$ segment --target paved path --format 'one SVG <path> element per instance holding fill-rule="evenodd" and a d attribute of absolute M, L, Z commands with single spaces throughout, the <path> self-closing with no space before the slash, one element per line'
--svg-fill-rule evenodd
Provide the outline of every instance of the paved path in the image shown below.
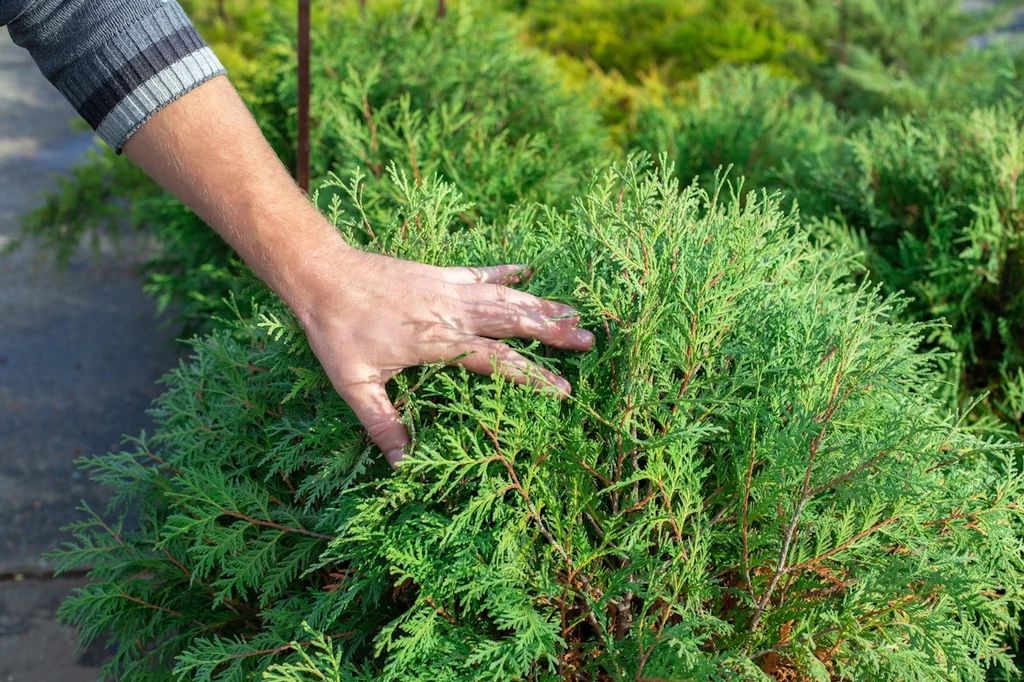
<path fill-rule="evenodd" d="M 50 570 L 40 556 L 66 539 L 59 529 L 79 516 L 75 509 L 83 499 L 102 510 L 106 493 L 86 479 L 72 464 L 77 456 L 106 452 L 119 444 L 122 433 L 135 434 L 152 427 L 144 412 L 157 392 L 154 382 L 177 361 L 170 331 L 158 331 L 153 303 L 142 294 L 136 271 L 138 245 L 125 248 L 135 257 L 106 253 L 97 261 L 87 255 L 75 260 L 67 273 L 57 274 L 39 254 L 27 249 L 0 259 L 0 519 L 0 655 L 0 682 L 89 682 L 96 679 L 103 650 L 77 651 L 74 635 L 57 624 L 53 612 L 75 579 L 45 579 Z M 0 246 L 17 233 L 19 216 L 38 203 L 38 193 L 52 185 L 51 175 L 68 169 L 91 143 L 91 135 L 71 131 L 73 111 L 36 69 L 25 51 L 11 44 L 6 30 L 0 27 Z M 14 580 L 20 574 L 29 574 L 29 580 Z"/>

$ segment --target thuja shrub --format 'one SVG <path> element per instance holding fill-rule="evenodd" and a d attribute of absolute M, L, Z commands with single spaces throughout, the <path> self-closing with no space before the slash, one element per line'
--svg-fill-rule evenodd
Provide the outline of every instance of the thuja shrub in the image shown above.
<path fill-rule="evenodd" d="M 698 79 L 694 90 L 679 104 L 668 107 L 647 107 L 642 110 L 636 130 L 629 141 L 631 147 L 655 154 L 665 150 L 683 184 L 698 176 L 703 183 L 711 183 L 721 167 L 730 167 L 733 179 L 743 178 L 748 188 L 798 189 L 809 165 L 825 162 L 839 150 L 846 124 L 840 120 L 833 106 L 791 79 L 774 75 L 765 67 L 730 67 L 726 66 L 704 73 Z"/>
<path fill-rule="evenodd" d="M 580 178 L 585 178 L 606 141 L 595 114 L 564 89 L 554 62 L 537 50 L 524 46 L 517 36 L 517 24 L 508 16 L 471 3 L 441 20 L 435 19 L 436 3 L 426 0 L 400 12 L 386 11 L 375 15 L 370 4 L 365 22 L 337 21 L 316 32 L 312 108 L 319 123 L 313 132 L 314 164 L 321 177 L 328 168 L 337 171 L 359 163 L 379 177 L 390 160 L 401 161 L 414 173 L 417 163 L 426 173 L 428 164 L 475 202 L 474 212 L 487 221 L 504 216 L 509 207 L 529 192 L 532 199 L 560 205 L 580 189 Z M 292 111 L 296 82 L 294 49 L 278 51 L 265 108 L 284 125 L 290 141 L 295 120 Z M 378 131 L 376 147 L 369 130 L 386 124 L 399 128 L 405 113 L 396 105 L 405 98 L 411 111 L 423 113 L 425 130 L 410 130 L 408 124 L 389 134 Z M 367 129 L 365 133 L 350 132 L 340 119 L 350 119 Z M 493 174 L 492 159 L 503 154 L 506 171 Z M 289 143 L 281 150 L 286 160 L 295 148 Z M 516 178 L 523 172 L 528 164 L 530 177 Z"/>
<path fill-rule="evenodd" d="M 732 167 L 731 178 L 744 178 L 747 187 L 778 189 L 798 205 L 805 221 L 819 237 L 860 254 L 860 263 L 888 293 L 905 292 L 912 298 L 903 315 L 913 321 L 943 320 L 947 326 L 929 332 L 929 342 L 955 353 L 941 362 L 950 380 L 940 386 L 943 398 L 955 405 L 989 393 L 976 418 L 998 430 L 1000 420 L 1022 436 L 1020 371 L 1024 362 L 1024 273 L 1022 253 L 1024 234 L 1020 202 L 1024 138 L 1022 109 L 1012 97 L 995 107 L 963 111 L 938 109 L 927 113 L 849 121 L 837 116 L 833 108 L 816 95 L 803 92 L 795 82 L 772 76 L 762 69 L 725 69 L 703 75 L 695 99 L 667 112 L 651 109 L 631 144 L 642 149 L 668 148 L 682 181 L 711 178 L 720 166 Z"/>
<path fill-rule="evenodd" d="M 480 230 L 451 231 L 465 207 L 450 185 L 403 183 L 405 221 L 419 221 L 420 231 L 380 227 L 374 249 L 441 265 L 509 261 L 533 264 L 530 292 L 575 305 L 599 340 L 590 354 L 572 355 L 513 341 L 525 353 L 571 379 L 575 392 L 565 401 L 439 365 L 397 377 L 393 394 L 414 439 L 413 451 L 394 474 L 323 375 L 293 319 L 276 303 L 248 322 L 193 342 L 194 356 L 166 378 L 167 392 L 156 402 L 157 431 L 130 450 L 88 460 L 86 466 L 114 489 L 110 521 L 95 517 L 74 527 L 75 539 L 53 557 L 63 571 L 89 564 L 91 580 L 62 605 L 60 615 L 88 640 L 105 637 L 117 645 L 107 678 L 141 680 L 463 680 L 982 680 L 992 667 L 1013 668 L 1001 645 L 1014 623 L 1023 573 L 1015 531 L 1023 488 L 1008 445 L 972 436 L 933 398 L 933 355 L 918 351 L 924 327 L 894 321 L 905 302 L 846 284 L 847 261 L 812 246 L 773 198 L 741 202 L 632 167 L 602 175 L 568 213 L 535 209 L 512 216 L 509 242 L 496 242 Z M 332 216 L 347 233 L 363 219 L 338 211 Z M 131 506 L 139 523 L 118 521 Z"/>
<path fill-rule="evenodd" d="M 826 233 L 861 252 L 865 267 L 891 291 L 904 291 L 914 298 L 907 312 L 915 320 L 942 318 L 949 325 L 935 341 L 960 352 L 951 368 L 958 398 L 993 391 L 989 405 L 1021 434 L 1021 403 L 1013 382 L 1024 362 L 1024 215 L 1020 198 L 1024 190 L 1024 134 L 1020 109 L 1005 107 L 960 113 L 938 113 L 875 121 L 846 142 L 843 163 L 823 163 L 814 175 L 814 201 L 801 199 L 802 208 L 818 215 L 835 215 L 822 221 Z"/>

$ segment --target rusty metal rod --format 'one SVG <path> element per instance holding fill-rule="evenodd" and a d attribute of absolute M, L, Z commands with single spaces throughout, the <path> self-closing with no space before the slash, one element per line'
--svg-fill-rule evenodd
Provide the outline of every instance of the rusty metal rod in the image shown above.
<path fill-rule="evenodd" d="M 310 74 L 310 0 L 298 0 L 298 104 L 297 108 L 298 126 L 296 181 L 300 188 L 308 194 L 310 186 Z"/>

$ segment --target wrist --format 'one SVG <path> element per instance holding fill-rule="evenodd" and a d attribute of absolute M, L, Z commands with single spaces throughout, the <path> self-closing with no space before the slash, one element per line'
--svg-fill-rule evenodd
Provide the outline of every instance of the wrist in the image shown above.
<path fill-rule="evenodd" d="M 351 259 L 357 251 L 345 242 L 335 228 L 317 214 L 318 224 L 301 232 L 301 237 L 291 244 L 275 268 L 278 274 L 275 290 L 306 330 L 316 323 L 324 309 L 336 304 L 344 289 L 344 280 L 349 276 Z"/>

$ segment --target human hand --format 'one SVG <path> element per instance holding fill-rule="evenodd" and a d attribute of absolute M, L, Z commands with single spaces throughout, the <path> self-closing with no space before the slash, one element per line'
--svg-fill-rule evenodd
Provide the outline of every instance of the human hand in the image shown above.
<path fill-rule="evenodd" d="M 496 371 L 517 384 L 528 384 L 564 397 L 572 390 L 567 380 L 539 367 L 496 338 L 531 338 L 557 348 L 586 351 L 592 347 L 594 334 L 578 328 L 579 316 L 573 308 L 513 289 L 506 285 L 520 282 L 523 266 L 511 265 L 475 268 L 465 267 L 444 268 L 363 252 L 341 245 L 317 256 L 318 269 L 303 300 L 313 302 L 296 306 L 311 346 L 339 394 L 346 401 L 393 466 L 397 465 L 410 438 L 385 390 L 386 382 L 406 368 L 450 360 L 474 372 L 489 376 Z"/>
<path fill-rule="evenodd" d="M 124 150 L 140 167 L 209 223 L 300 318 L 313 349 L 332 382 L 394 466 L 410 439 L 385 391 L 386 382 L 407 367 L 452 360 L 474 372 L 489 375 L 495 370 L 514 381 L 569 394 L 568 382 L 530 362 L 497 339 L 515 337 L 536 339 L 554 347 L 584 351 L 592 347 L 593 334 L 574 328 L 579 319 L 570 307 L 544 300 L 504 286 L 518 281 L 519 265 L 478 268 L 441 268 L 362 252 L 349 247 L 296 186 L 276 157 L 227 79 L 215 78 L 160 110 L 127 141 Z"/>

